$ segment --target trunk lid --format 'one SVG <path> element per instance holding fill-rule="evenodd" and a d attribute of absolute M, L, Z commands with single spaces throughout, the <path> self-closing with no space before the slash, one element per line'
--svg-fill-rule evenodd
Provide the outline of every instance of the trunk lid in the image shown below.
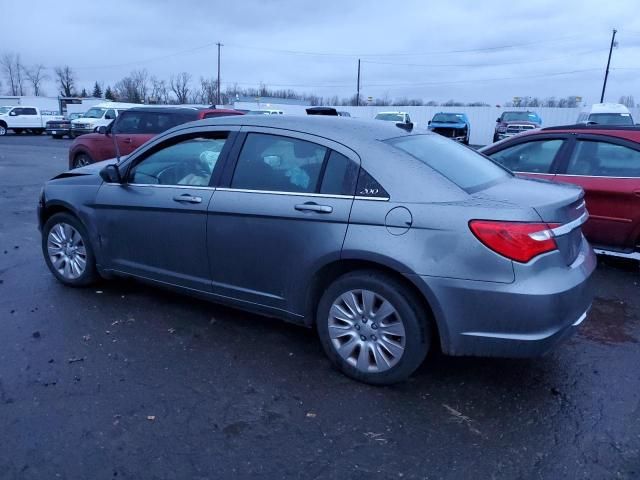
<path fill-rule="evenodd" d="M 534 209 L 542 221 L 549 224 L 560 224 L 554 231 L 555 239 L 559 250 L 568 266 L 574 262 L 580 250 L 582 239 L 581 225 L 585 222 L 588 215 L 584 200 L 584 191 L 579 187 L 571 185 L 560 185 L 544 180 L 514 178 L 488 188 L 479 193 L 482 197 L 515 205 Z"/>

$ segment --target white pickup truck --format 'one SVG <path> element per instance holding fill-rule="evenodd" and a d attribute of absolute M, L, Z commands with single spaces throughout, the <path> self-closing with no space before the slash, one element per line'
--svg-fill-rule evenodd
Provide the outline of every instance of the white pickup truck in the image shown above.
<path fill-rule="evenodd" d="M 44 133 L 46 129 L 46 122 L 52 120 L 62 120 L 64 117 L 53 112 L 41 111 L 38 107 L 22 106 L 9 106 L 5 107 L 0 107 L 0 136 L 6 135 L 8 130 L 13 130 L 14 133 L 19 134 L 28 131 L 38 134 Z"/>

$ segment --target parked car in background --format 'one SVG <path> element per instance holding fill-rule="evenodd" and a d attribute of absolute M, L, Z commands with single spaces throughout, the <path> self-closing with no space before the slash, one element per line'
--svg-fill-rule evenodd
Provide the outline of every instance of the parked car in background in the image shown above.
<path fill-rule="evenodd" d="M 314 107 L 310 107 L 305 110 L 308 115 L 318 115 L 339 116 L 348 117 L 352 116 L 348 112 L 344 111 L 338 111 L 332 107 L 327 107 L 318 106 Z"/>
<path fill-rule="evenodd" d="M 541 127 L 542 121 L 537 113 L 529 111 L 505 111 L 497 118 L 493 138 L 493 142 L 516 135 L 523 132 Z"/>
<path fill-rule="evenodd" d="M 256 110 L 250 110 L 245 113 L 247 115 L 282 115 L 284 112 L 280 110 L 268 109 L 260 109 Z"/>
<path fill-rule="evenodd" d="M 630 127 L 595 125 L 574 125 L 545 128 L 488 146 L 479 150 L 497 162 L 522 176 L 544 179 L 557 183 L 571 183 L 584 188 L 586 204 L 590 217 L 583 230 L 587 238 L 596 248 L 623 253 L 640 252 L 640 127 Z"/>
<path fill-rule="evenodd" d="M 448 354 L 523 357 L 542 354 L 572 333 L 585 318 L 592 299 L 588 281 L 597 260 L 579 228 L 587 216 L 580 187 L 523 180 L 473 150 L 431 133 L 415 134 L 388 122 L 338 119 L 334 117 L 270 115 L 219 118 L 190 123 L 163 133 L 117 163 L 110 161 L 66 172 L 46 183 L 39 200 L 38 213 L 44 259 L 55 278 L 69 286 L 84 286 L 103 276 L 128 276 L 241 308 L 316 328 L 328 357 L 347 375 L 367 383 L 386 384 L 404 380 L 420 365 L 434 343 Z"/>
<path fill-rule="evenodd" d="M 11 107 L 3 107 L 0 111 L 0 136 L 6 135 L 7 131 L 11 130 L 16 134 L 20 134 L 27 131 L 37 134 L 42 134 L 46 129 L 46 123 L 50 120 L 60 120 L 64 118 L 62 115 L 59 115 L 54 112 L 42 111 L 37 107 L 25 106 L 13 106 Z"/>
<path fill-rule="evenodd" d="M 81 135 L 92 133 L 96 131 L 98 127 L 108 125 L 121 113 L 130 108 L 142 106 L 138 104 L 131 104 L 115 102 L 106 102 L 92 107 L 79 118 L 71 121 L 71 134 L 72 138 Z"/>
<path fill-rule="evenodd" d="M 409 124 L 413 125 L 413 124 L 408 113 L 404 112 L 400 112 L 396 111 L 397 112 L 380 112 L 375 115 L 374 119 L 377 120 L 387 121 L 405 124 Z"/>
<path fill-rule="evenodd" d="M 608 125 L 618 125 L 629 126 L 634 125 L 634 121 L 630 112 L 627 107 L 621 104 L 611 103 L 598 103 L 584 108 L 578 116 L 577 123 Z"/>
<path fill-rule="evenodd" d="M 59 139 L 63 138 L 65 136 L 71 137 L 71 121 L 82 117 L 84 115 L 81 113 L 72 113 L 67 115 L 61 120 L 53 120 L 47 121 L 46 126 L 46 133 L 54 138 Z"/>
<path fill-rule="evenodd" d="M 468 145 L 470 136 L 470 123 L 465 113 L 449 113 L 441 112 L 435 114 L 433 118 L 428 123 L 428 129 L 443 136 Z"/>
<path fill-rule="evenodd" d="M 71 144 L 69 152 L 69 169 L 76 168 L 100 161 L 116 157 L 118 155 L 127 155 L 158 134 L 178 125 L 200 119 L 243 114 L 235 110 L 188 107 L 172 107 L 168 106 L 158 107 L 147 106 L 133 108 L 123 111 L 111 125 L 98 127 L 98 132 L 80 136 Z"/>

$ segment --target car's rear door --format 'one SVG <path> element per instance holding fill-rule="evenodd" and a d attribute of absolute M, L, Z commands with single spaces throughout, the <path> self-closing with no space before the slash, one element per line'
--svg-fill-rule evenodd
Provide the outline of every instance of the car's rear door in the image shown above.
<path fill-rule="evenodd" d="M 206 240 L 207 236 L 207 208 L 213 193 L 216 176 L 222 167 L 222 161 L 234 135 L 234 128 L 209 128 L 206 132 L 187 129 L 182 133 L 150 146 L 125 164 L 125 182 L 121 184 L 104 183 L 98 192 L 96 204 L 104 268 L 194 290 L 210 292 L 209 263 Z"/>
<path fill-rule="evenodd" d="M 586 134 L 579 134 L 576 139 L 575 146 L 570 154 L 559 168 L 555 181 L 570 183 L 581 186 L 585 191 L 585 199 L 590 216 L 590 220 L 583 228 L 585 234 L 593 245 L 611 249 L 628 251 L 640 243 L 640 147 L 637 143 L 609 136 Z"/>
<path fill-rule="evenodd" d="M 237 148 L 210 203 L 207 228 L 213 292 L 220 296 L 229 297 L 251 304 L 303 315 L 308 285 L 312 276 L 321 265 L 340 258 L 356 187 L 359 158 L 353 151 L 328 139 L 291 131 L 268 128 L 243 127 L 242 138 L 236 142 Z"/>

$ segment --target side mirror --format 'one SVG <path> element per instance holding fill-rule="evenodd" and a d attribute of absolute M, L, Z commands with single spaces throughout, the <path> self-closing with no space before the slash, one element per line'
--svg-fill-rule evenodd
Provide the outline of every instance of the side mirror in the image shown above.
<path fill-rule="evenodd" d="M 496 122 L 500 122 L 501 120 L 499 116 L 496 120 Z"/>
<path fill-rule="evenodd" d="M 100 175 L 103 180 L 108 183 L 122 183 L 122 178 L 120 172 L 116 164 L 110 164 L 105 167 L 100 171 Z"/>
<path fill-rule="evenodd" d="M 428 125 L 431 125 L 432 121 L 430 119 L 428 122 Z"/>

